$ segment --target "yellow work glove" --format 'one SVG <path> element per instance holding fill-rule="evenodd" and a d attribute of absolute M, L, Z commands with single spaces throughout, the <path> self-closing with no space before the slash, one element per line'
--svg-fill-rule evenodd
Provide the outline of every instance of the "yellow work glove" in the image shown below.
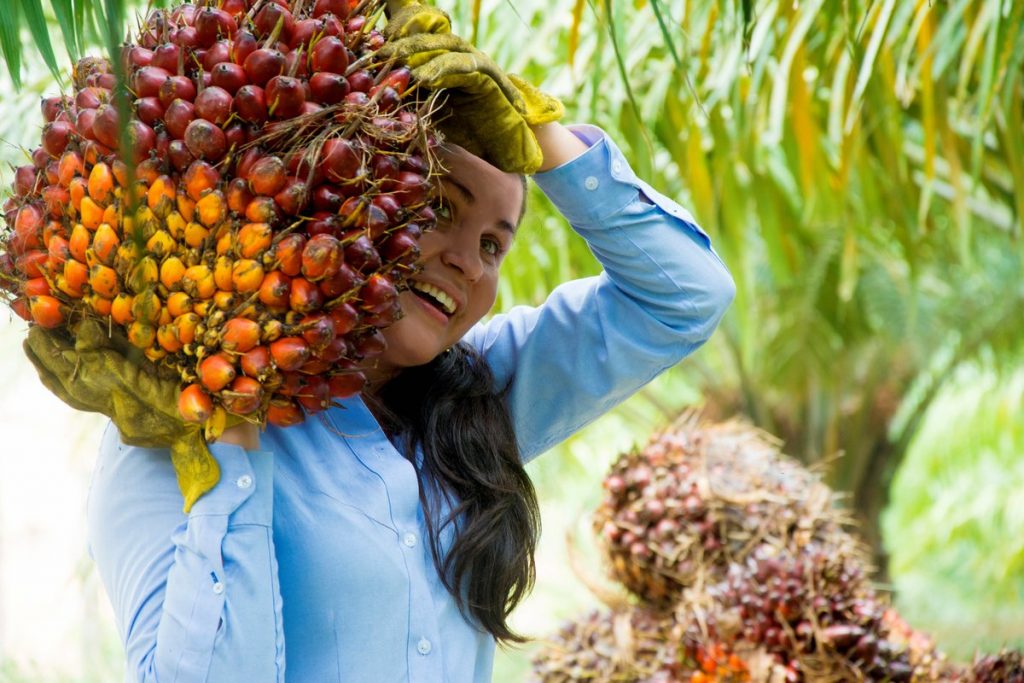
<path fill-rule="evenodd" d="M 485 54 L 476 49 L 467 41 L 451 33 L 446 17 L 439 10 L 406 0 L 391 2 L 393 13 L 384 31 L 388 40 L 377 54 L 382 59 L 394 59 L 407 65 L 418 83 L 430 89 L 447 91 L 447 102 L 437 125 L 446 138 L 507 172 L 532 173 L 541 166 L 544 156 L 531 127 L 559 120 L 565 114 L 562 103 L 514 75 L 506 74 Z M 420 31 L 425 26 L 436 30 L 432 32 Z"/>
<path fill-rule="evenodd" d="M 108 336 L 106 327 L 90 318 L 79 325 L 74 343 L 58 331 L 32 326 L 23 345 L 24 351 L 36 368 L 44 385 L 71 407 L 88 412 L 98 412 L 110 417 L 119 430 L 123 441 L 131 445 L 154 448 L 169 447 L 179 486 L 184 497 L 184 512 L 188 512 L 195 501 L 214 486 L 220 478 L 219 467 L 208 449 L 202 426 L 184 423 L 177 410 L 179 384 L 176 380 L 157 377 L 137 349 Z"/>

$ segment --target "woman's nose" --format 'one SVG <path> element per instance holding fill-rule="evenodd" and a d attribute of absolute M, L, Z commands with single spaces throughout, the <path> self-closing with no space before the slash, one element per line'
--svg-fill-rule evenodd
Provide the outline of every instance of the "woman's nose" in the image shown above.
<path fill-rule="evenodd" d="M 476 244 L 476 238 L 468 233 L 473 231 L 458 228 L 450 232 L 440 255 L 442 263 L 460 271 L 469 282 L 474 282 L 480 278 L 483 272 L 483 265 L 479 249 Z"/>

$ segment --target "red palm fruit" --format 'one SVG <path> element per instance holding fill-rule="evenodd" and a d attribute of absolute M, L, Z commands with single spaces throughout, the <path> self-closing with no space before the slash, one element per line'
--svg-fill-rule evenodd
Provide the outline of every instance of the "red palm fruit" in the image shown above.
<path fill-rule="evenodd" d="M 231 38 L 237 30 L 237 23 L 234 17 L 225 10 L 211 7 L 204 7 L 197 12 L 195 20 L 195 27 L 200 45 L 208 48 L 221 38 Z"/>
<path fill-rule="evenodd" d="M 101 104 L 109 103 L 110 99 L 110 94 L 107 90 L 92 86 L 88 86 L 81 89 L 76 93 L 75 100 L 75 105 L 80 112 L 84 110 L 97 109 Z M 169 74 L 165 74 L 160 81 L 162 84 L 162 80 Z M 158 82 L 155 89 L 160 87 Z M 153 95 L 157 94 L 154 90 Z"/>
<path fill-rule="evenodd" d="M 253 22 L 258 32 L 266 36 L 278 30 L 278 38 L 285 43 L 289 41 L 295 26 L 295 20 L 291 12 L 282 5 L 270 2 L 265 4 L 255 17 Z"/>
<path fill-rule="evenodd" d="M 281 213 L 276 203 L 272 197 L 256 196 L 249 204 L 246 208 L 245 216 L 248 221 L 253 222 L 263 222 L 274 223 L 281 217 Z"/>
<path fill-rule="evenodd" d="M 379 254 L 368 237 L 363 234 L 358 234 L 358 236 L 345 247 L 345 261 L 349 264 L 356 270 L 362 273 L 374 272 L 380 268 L 381 262 Z"/>
<path fill-rule="evenodd" d="M 253 259 L 240 259 L 235 261 L 232 267 L 232 282 L 235 291 L 242 293 L 254 292 L 258 290 L 264 278 L 265 271 L 262 265 L 257 261 Z"/>
<path fill-rule="evenodd" d="M 105 104 L 98 108 L 95 119 L 93 123 L 92 130 L 96 140 L 106 147 L 111 149 L 116 148 L 118 140 L 119 128 L 119 117 L 116 108 L 112 105 Z"/>
<path fill-rule="evenodd" d="M 229 209 L 234 213 L 240 215 L 244 214 L 247 207 L 254 197 L 252 193 L 249 189 L 249 183 L 243 177 L 235 177 L 228 185 L 226 192 L 225 192 Z"/>
<path fill-rule="evenodd" d="M 336 373 L 329 376 L 328 381 L 331 397 L 337 399 L 341 399 L 348 398 L 357 394 L 364 388 L 366 380 L 364 375 L 358 371 L 352 370 L 344 372 Z"/>
<path fill-rule="evenodd" d="M 281 239 L 277 244 L 274 250 L 274 255 L 278 262 L 280 270 L 286 275 L 294 277 L 300 274 L 302 262 L 302 255 L 306 242 L 306 238 L 299 234 L 292 233 Z"/>
<path fill-rule="evenodd" d="M 273 234 L 271 226 L 266 223 L 246 223 L 239 231 L 237 238 L 237 254 L 244 258 L 257 258 L 271 246 Z"/>
<path fill-rule="evenodd" d="M 179 172 L 183 172 L 196 160 L 182 139 L 175 139 L 169 143 L 167 151 L 167 156 L 174 168 Z"/>
<path fill-rule="evenodd" d="M 36 184 L 37 174 L 36 169 L 30 165 L 24 165 L 16 169 L 12 187 L 15 195 L 20 196 L 25 196 L 33 190 Z M 78 153 L 67 151 L 61 158 L 62 160 L 69 155 L 73 155 Z M 66 182 L 61 184 L 67 186 Z"/>
<path fill-rule="evenodd" d="M 156 146 L 156 133 L 152 127 L 138 120 L 132 120 L 128 126 L 128 143 L 131 154 L 127 154 L 122 151 L 122 157 L 132 159 L 134 163 L 138 163 L 148 158 Z"/>
<path fill-rule="evenodd" d="M 61 272 L 63 265 L 71 255 L 68 241 L 59 235 L 54 235 L 47 241 L 48 265 L 52 272 Z"/>
<path fill-rule="evenodd" d="M 166 72 L 163 79 L 156 86 L 158 92 L 164 80 L 172 74 L 177 72 L 179 63 L 182 58 L 181 47 L 173 43 L 168 42 L 158 45 L 153 51 L 153 55 L 150 66 L 162 69 Z M 138 82 L 138 75 L 135 80 Z M 154 73 L 153 80 L 156 77 Z"/>
<path fill-rule="evenodd" d="M 295 26 L 289 41 L 289 46 L 293 51 L 297 48 L 307 46 L 313 37 L 319 35 L 323 35 L 324 26 L 324 22 L 315 18 L 310 17 L 295 22 Z"/>
<path fill-rule="evenodd" d="M 233 96 L 226 89 L 216 86 L 210 86 L 199 93 L 194 100 L 195 112 L 197 116 L 220 126 L 226 122 L 232 112 Z"/>
<path fill-rule="evenodd" d="M 16 255 L 30 249 L 35 249 L 41 246 L 40 238 L 44 217 L 39 207 L 31 204 L 26 204 L 19 210 L 15 219 L 14 230 L 14 235 L 10 243 L 10 248 Z"/>
<path fill-rule="evenodd" d="M 354 353 L 361 358 L 370 358 L 378 356 L 386 350 L 387 346 L 387 342 L 379 330 L 372 330 L 374 331 L 362 335 L 353 340 L 354 348 Z"/>
<path fill-rule="evenodd" d="M 182 48 L 195 50 L 200 47 L 197 33 L 194 27 L 190 24 L 170 31 L 169 36 L 170 40 L 176 44 L 180 45 Z"/>
<path fill-rule="evenodd" d="M 249 377 L 240 376 L 235 379 L 228 390 L 222 392 L 221 399 L 226 410 L 231 413 L 238 415 L 248 415 L 258 410 L 262 399 L 263 391 L 259 382 Z"/>
<path fill-rule="evenodd" d="M 123 50 L 124 64 L 127 71 L 133 68 L 136 69 L 152 64 L 153 50 L 136 45 L 134 46 L 126 46 Z"/>
<path fill-rule="evenodd" d="M 232 361 L 228 355 L 222 352 L 214 354 L 203 359 L 198 365 L 197 370 L 200 381 L 204 388 L 212 392 L 218 392 L 232 382 L 237 374 Z"/>
<path fill-rule="evenodd" d="M 40 105 L 44 121 L 49 122 L 55 121 L 59 113 L 67 108 L 72 103 L 69 98 L 61 96 L 53 96 L 49 97 L 41 98 Z"/>
<path fill-rule="evenodd" d="M 225 61 L 215 65 L 211 70 L 211 81 L 214 86 L 221 88 L 230 94 L 234 95 L 244 86 L 248 83 L 248 78 L 242 66 L 233 62 Z"/>
<path fill-rule="evenodd" d="M 392 180 L 396 179 L 401 171 L 401 166 L 400 162 L 394 155 L 382 154 L 377 154 L 372 159 L 370 165 L 370 169 L 374 178 L 378 180 Z M 384 185 L 384 189 L 391 189 L 390 186 Z"/>
<path fill-rule="evenodd" d="M 165 113 L 165 108 L 158 98 L 154 97 L 138 98 L 134 104 L 136 114 L 140 120 L 148 125 L 153 126 L 159 121 L 163 120 Z"/>
<path fill-rule="evenodd" d="M 292 118 L 300 114 L 305 100 L 305 91 L 302 81 L 292 76 L 279 75 L 272 78 L 266 83 L 265 91 L 269 114 L 274 118 L 281 119 Z"/>
<path fill-rule="evenodd" d="M 346 339 L 343 337 L 334 336 L 333 340 L 329 344 L 318 351 L 315 358 L 328 364 L 323 371 L 323 373 L 333 368 L 338 361 L 351 356 L 351 349 Z"/>
<path fill-rule="evenodd" d="M 167 79 L 171 77 L 171 71 L 151 65 L 139 69 L 133 76 L 134 93 L 139 97 L 151 97 L 158 96 L 161 88 Z M 79 102 L 78 107 L 83 108 L 91 105 L 94 107 L 99 106 L 90 100 L 85 103 Z M 159 50 L 154 52 L 154 59 L 158 58 Z M 177 62 L 177 58 L 175 58 L 175 69 Z"/>
<path fill-rule="evenodd" d="M 304 278 L 300 277 L 295 277 L 291 283 L 291 289 L 289 299 L 289 304 L 291 309 L 300 313 L 311 313 L 320 309 L 323 304 L 323 295 L 315 284 Z"/>
<path fill-rule="evenodd" d="M 260 286 L 259 293 L 259 299 L 269 309 L 283 311 L 288 309 L 291 291 L 291 279 L 279 270 L 275 270 L 266 274 Z"/>
<path fill-rule="evenodd" d="M 333 342 L 336 334 L 333 320 L 327 315 L 321 313 L 304 317 L 301 321 L 302 336 L 309 345 L 313 352 L 316 353 L 323 349 Z"/>
<path fill-rule="evenodd" d="M 308 203 L 309 197 L 308 187 L 305 182 L 296 177 L 292 177 L 287 180 L 283 189 L 274 195 L 274 200 L 283 213 L 290 216 L 295 216 L 302 212 Z"/>
<path fill-rule="evenodd" d="M 227 321 L 222 328 L 222 346 L 225 350 L 240 353 L 244 353 L 257 346 L 260 340 L 261 329 L 259 323 L 245 318 L 237 317 Z"/>
<path fill-rule="evenodd" d="M 346 335 L 354 329 L 359 322 L 360 315 L 355 307 L 347 303 L 340 303 L 331 309 L 328 314 L 333 322 L 336 336 L 339 337 Z"/>
<path fill-rule="evenodd" d="M 328 212 L 335 215 L 340 208 L 345 198 L 337 186 L 329 183 L 325 183 L 316 186 L 313 191 L 311 199 L 313 204 L 314 209 L 320 212 Z"/>
<path fill-rule="evenodd" d="M 270 352 L 267 346 L 259 345 L 254 347 L 242 354 L 239 360 L 239 364 L 242 371 L 246 376 L 262 381 L 266 379 L 270 373 L 271 369 L 271 359 Z"/>
<path fill-rule="evenodd" d="M 220 4 L 221 9 L 227 12 L 238 21 L 241 16 L 248 10 L 250 5 L 255 4 L 248 0 L 222 0 Z"/>
<path fill-rule="evenodd" d="M 170 105 L 175 99 L 181 99 L 192 102 L 196 96 L 196 87 L 192 80 L 186 76 L 169 76 L 160 87 L 157 94 L 162 104 L 166 107 Z"/>
<path fill-rule="evenodd" d="M 213 414 L 214 406 L 211 398 L 198 383 L 193 383 L 184 388 L 179 395 L 177 404 L 179 413 L 183 420 L 187 422 L 200 424 L 206 422 Z"/>
<path fill-rule="evenodd" d="M 58 183 L 58 164 L 56 160 L 51 160 L 44 166 L 44 177 L 47 184 L 54 185 Z"/>
<path fill-rule="evenodd" d="M 244 60 L 243 67 L 251 83 L 258 86 L 263 87 L 273 78 L 283 73 L 286 62 L 285 56 L 278 50 L 270 48 L 260 48 L 250 53 Z"/>
<path fill-rule="evenodd" d="M 397 91 L 388 85 L 382 84 L 372 86 L 368 94 L 377 104 L 379 111 L 385 113 L 394 111 L 400 103 L 401 99 Z"/>
<path fill-rule="evenodd" d="M 323 211 L 318 211 L 313 216 L 311 221 L 307 225 L 307 233 L 311 236 L 322 234 L 331 235 L 337 237 L 341 235 L 341 227 L 340 222 L 336 214 Z"/>
<path fill-rule="evenodd" d="M 48 296 L 52 293 L 49 285 L 45 277 L 38 277 L 34 278 L 30 278 L 24 282 L 21 293 L 28 297 L 43 296 Z"/>
<path fill-rule="evenodd" d="M 363 285 L 364 281 L 360 275 L 347 264 L 341 264 L 336 273 L 331 277 L 323 280 L 319 282 L 319 287 L 323 295 L 328 298 L 332 299 L 359 288 Z"/>
<path fill-rule="evenodd" d="M 332 182 L 339 183 L 350 180 L 358 175 L 361 164 L 361 156 L 355 144 L 348 140 L 341 138 L 333 138 L 326 141 L 322 148 L 319 163 L 326 178 Z"/>
<path fill-rule="evenodd" d="M 307 412 L 311 414 L 323 411 L 330 407 L 330 403 L 331 399 L 330 390 L 327 380 L 320 376 L 316 375 L 309 375 L 304 378 L 305 380 L 301 389 L 295 396 L 295 398 Z"/>
<path fill-rule="evenodd" d="M 249 185 L 252 192 L 257 195 L 271 196 L 283 189 L 288 178 L 284 162 L 278 156 L 265 156 L 254 163 L 248 173 Z"/>
<path fill-rule="evenodd" d="M 345 33 L 358 33 L 362 31 L 366 23 L 366 16 L 362 15 L 357 15 L 348 18 L 345 25 Z"/>
<path fill-rule="evenodd" d="M 186 130 L 188 126 L 196 117 L 195 107 L 193 103 L 182 99 L 179 99 L 172 102 L 166 109 L 164 117 L 165 126 L 168 132 L 176 139 L 183 139 Z"/>
<path fill-rule="evenodd" d="M 235 121 L 226 127 L 224 131 L 229 148 L 237 148 L 247 143 L 251 137 L 249 128 L 243 123 L 239 121 Z"/>
<path fill-rule="evenodd" d="M 309 81 L 310 95 L 313 100 L 322 104 L 331 105 L 342 101 L 351 90 L 348 80 L 342 75 L 326 71 L 322 71 L 313 74 Z"/>
<path fill-rule="evenodd" d="M 254 165 L 264 156 L 264 152 L 257 146 L 252 146 L 243 151 L 239 157 L 235 170 L 236 177 L 242 178 L 248 180 Z"/>
<path fill-rule="evenodd" d="M 382 236 L 390 226 L 391 222 L 387 213 L 376 203 L 371 203 L 366 210 L 365 227 L 371 239 L 375 240 Z"/>
<path fill-rule="evenodd" d="M 269 117 L 266 95 L 262 87 L 255 85 L 245 85 L 239 89 L 235 96 L 234 103 L 235 110 L 242 119 L 251 123 L 258 124 L 264 123 Z"/>
<path fill-rule="evenodd" d="M 136 180 L 148 184 L 152 184 L 159 176 L 162 169 L 162 161 L 157 159 L 150 159 L 141 163 L 136 166 Z"/>
<path fill-rule="evenodd" d="M 348 0 L 317 0 L 313 7 L 312 16 L 319 17 L 325 14 L 332 14 L 342 18 L 347 17 L 349 10 L 349 5 Z"/>
<path fill-rule="evenodd" d="M 233 40 L 231 54 L 231 58 L 233 62 L 239 65 L 243 65 L 247 57 L 259 47 L 256 37 L 249 30 L 243 29 L 237 32 Z"/>
<path fill-rule="evenodd" d="M 348 56 L 345 44 L 339 37 L 327 36 L 318 41 L 313 47 L 310 57 L 313 70 L 317 72 L 325 71 L 342 74 L 348 69 Z"/>
<path fill-rule="evenodd" d="M 425 177 L 417 173 L 409 171 L 401 171 L 396 180 L 395 189 L 396 196 L 403 205 L 408 206 L 423 203 L 426 199 L 430 191 L 430 186 Z"/>
<path fill-rule="evenodd" d="M 86 109 L 78 112 L 75 119 L 75 127 L 77 132 L 84 138 L 88 140 L 96 140 L 93 130 L 97 114 L 97 109 Z"/>
<path fill-rule="evenodd" d="M 397 261 L 401 259 L 411 263 L 419 256 L 418 238 L 410 232 L 406 230 L 399 230 L 388 237 L 386 241 L 381 245 L 380 254 L 385 262 L 390 262 Z"/>
<path fill-rule="evenodd" d="M 394 89 L 398 95 L 403 95 L 408 86 L 410 81 L 411 73 L 410 69 L 406 67 L 402 67 L 391 70 L 382 82 Z"/>
<path fill-rule="evenodd" d="M 396 288 L 389 278 L 379 273 L 373 273 L 368 279 L 366 283 L 360 291 L 360 296 L 363 301 L 363 308 L 372 313 L 380 313 L 389 309 L 394 303 L 398 295 Z"/>
<path fill-rule="evenodd" d="M 32 322 L 33 321 L 29 305 L 28 299 L 24 297 L 19 297 L 11 301 L 9 305 L 12 311 L 16 313 L 19 317 L 28 322 Z"/>
<path fill-rule="evenodd" d="M 217 187 L 221 179 L 220 174 L 215 168 L 205 161 L 197 160 L 189 166 L 183 177 L 186 194 L 194 201 L 198 201 L 206 191 Z"/>
<path fill-rule="evenodd" d="M 41 196 L 48 215 L 54 218 L 60 218 L 64 216 L 70 204 L 70 194 L 67 188 L 57 185 L 48 185 L 42 189 Z"/>
<path fill-rule="evenodd" d="M 298 49 L 292 50 L 284 49 L 285 57 L 285 61 L 284 74 L 300 79 L 304 92 L 309 93 L 305 88 L 305 82 L 309 75 L 309 68 L 307 56 L 307 49 L 301 45 Z"/>
<path fill-rule="evenodd" d="M 185 131 L 184 140 L 190 152 L 197 158 L 216 162 L 222 158 L 227 150 L 227 141 L 223 130 L 215 124 L 204 119 L 196 119 L 189 124 Z"/>
<path fill-rule="evenodd" d="M 360 108 L 364 108 L 368 106 L 370 102 L 369 96 L 365 92 L 357 90 L 353 87 L 353 90 L 344 98 L 344 102 L 352 107 Z"/>
<path fill-rule="evenodd" d="M 280 427 L 286 427 L 295 425 L 304 421 L 304 414 L 301 408 L 293 401 L 285 399 L 278 399 L 274 398 L 268 407 L 266 417 L 269 424 Z"/>
<path fill-rule="evenodd" d="M 68 121 L 58 120 L 46 124 L 43 128 L 42 137 L 42 146 L 51 157 L 56 158 L 60 156 L 65 150 L 74 133 L 74 127 Z"/>
<path fill-rule="evenodd" d="M 19 271 L 29 278 L 41 277 L 44 273 L 43 270 L 46 266 L 49 256 L 48 252 L 41 250 L 34 250 L 25 253 L 15 259 L 16 266 Z"/>
<path fill-rule="evenodd" d="M 269 344 L 271 356 L 277 368 L 284 372 L 297 370 L 307 361 L 310 355 L 310 349 L 306 342 L 300 337 L 283 337 Z"/>
<path fill-rule="evenodd" d="M 341 265 L 343 257 L 343 250 L 340 241 L 334 236 L 327 234 L 317 234 L 310 238 L 303 250 L 301 271 L 304 277 L 315 282 L 333 276 Z"/>
<path fill-rule="evenodd" d="M 348 81 L 352 92 L 359 92 L 366 93 L 374 86 L 374 78 L 369 72 L 364 69 L 360 69 L 347 76 Z"/>

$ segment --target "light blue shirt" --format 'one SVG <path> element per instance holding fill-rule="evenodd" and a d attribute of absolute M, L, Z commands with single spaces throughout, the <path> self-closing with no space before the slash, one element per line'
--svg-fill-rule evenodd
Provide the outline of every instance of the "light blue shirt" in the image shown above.
<path fill-rule="evenodd" d="M 429 549 L 413 465 L 392 446 L 362 401 L 358 397 L 288 429 L 268 428 L 261 437 L 260 451 L 248 452 L 234 445 L 214 444 L 211 450 L 221 466 L 221 481 L 185 515 L 168 451 L 125 446 L 112 426 L 105 433 L 88 503 L 89 546 L 111 601 L 126 653 L 126 680 L 168 683 L 486 682 L 491 679 L 495 641 L 466 621 L 437 576 Z M 523 459 L 532 459 L 614 406 L 707 341 L 734 295 L 732 279 L 689 213 L 636 178 L 616 146 L 598 128 L 577 125 L 573 131 L 591 147 L 581 157 L 533 177 L 605 266 L 601 275 L 560 285 L 540 307 L 517 307 L 476 326 L 465 338 L 485 356 L 501 387 L 511 382 L 508 398 Z"/>

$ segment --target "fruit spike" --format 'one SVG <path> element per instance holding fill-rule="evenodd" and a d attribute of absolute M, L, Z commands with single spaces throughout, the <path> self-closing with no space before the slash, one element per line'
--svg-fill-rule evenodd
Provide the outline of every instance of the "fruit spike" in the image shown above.
<path fill-rule="evenodd" d="M 419 235 L 434 225 L 429 188 L 434 140 L 430 122 L 420 114 L 433 110 L 424 93 L 409 87 L 409 70 L 374 63 L 383 38 L 370 19 L 380 17 L 381 0 L 273 0 L 221 0 L 153 10 L 120 53 L 133 99 L 128 122 L 121 119 L 112 97 L 118 85 L 107 60 L 85 57 L 73 67 L 73 93 L 41 100 L 41 144 L 14 173 L 13 194 L 4 207 L 6 229 L 0 235 L 0 297 L 31 324 L 74 332 L 82 318 L 98 318 L 142 352 L 159 370 L 183 378 L 179 409 L 184 420 L 202 423 L 223 409 L 261 423 L 291 424 L 363 389 L 359 360 L 383 352 L 381 328 L 399 317 L 397 298 L 416 258 Z M 130 144 L 121 148 L 121 122 L 127 126 Z M 288 390 L 286 375 L 302 379 Z"/>

